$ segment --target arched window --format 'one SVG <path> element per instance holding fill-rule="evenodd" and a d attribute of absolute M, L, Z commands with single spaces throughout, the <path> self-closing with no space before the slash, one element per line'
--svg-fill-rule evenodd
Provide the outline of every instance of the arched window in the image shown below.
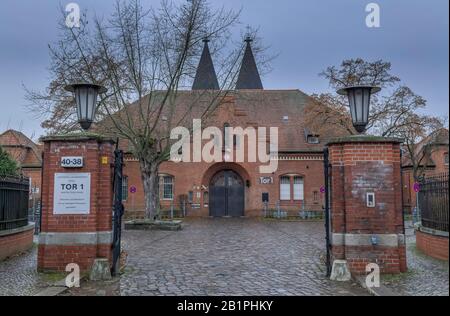
<path fill-rule="evenodd" d="M 280 178 L 280 201 L 304 201 L 304 179 L 302 176 L 286 175 L 281 177 Z"/>

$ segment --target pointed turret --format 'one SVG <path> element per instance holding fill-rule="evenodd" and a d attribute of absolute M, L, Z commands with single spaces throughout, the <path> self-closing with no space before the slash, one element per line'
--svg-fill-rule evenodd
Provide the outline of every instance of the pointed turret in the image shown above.
<path fill-rule="evenodd" d="M 247 44 L 240 71 L 236 86 L 236 89 L 239 90 L 249 89 L 260 90 L 264 89 L 256 63 L 254 55 L 252 49 L 251 44 L 253 40 L 248 36 L 245 41 Z"/>
<path fill-rule="evenodd" d="M 204 43 L 204 47 L 203 51 L 194 81 L 192 88 L 192 90 L 220 90 L 218 81 L 211 56 L 208 43 L 209 41 L 206 37 L 203 41 Z"/>

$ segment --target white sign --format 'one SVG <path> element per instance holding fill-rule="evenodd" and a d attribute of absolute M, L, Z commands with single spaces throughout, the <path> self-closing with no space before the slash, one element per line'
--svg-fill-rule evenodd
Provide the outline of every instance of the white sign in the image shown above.
<path fill-rule="evenodd" d="M 273 184 L 274 182 L 273 177 L 261 177 L 260 179 L 260 183 L 264 185 L 266 185 Z"/>
<path fill-rule="evenodd" d="M 91 177 L 91 173 L 55 173 L 54 190 L 54 194 L 53 213 L 56 215 L 86 215 L 90 213 L 90 197 Z"/>
<path fill-rule="evenodd" d="M 66 168 L 81 168 L 84 166 L 84 162 L 83 157 L 62 157 L 61 160 L 61 167 Z"/>

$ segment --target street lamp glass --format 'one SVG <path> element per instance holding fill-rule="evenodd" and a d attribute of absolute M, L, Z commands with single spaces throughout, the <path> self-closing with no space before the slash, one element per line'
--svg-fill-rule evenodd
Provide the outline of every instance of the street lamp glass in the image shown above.
<path fill-rule="evenodd" d="M 98 85 L 92 84 L 81 83 L 79 84 L 73 84 L 66 87 L 66 90 L 72 92 L 75 97 L 77 108 L 77 112 L 78 120 L 81 126 L 84 130 L 88 130 L 92 124 L 94 120 L 97 106 L 97 98 L 100 93 L 105 93 L 107 90 L 103 87 Z"/>
<path fill-rule="evenodd" d="M 353 87 L 348 87 L 338 90 L 338 94 L 345 95 L 348 97 L 349 104 L 353 125 L 359 133 L 363 133 L 365 130 L 368 123 L 370 110 L 370 105 L 371 95 L 375 94 L 381 90 L 380 88 L 371 86 L 355 86 Z"/>

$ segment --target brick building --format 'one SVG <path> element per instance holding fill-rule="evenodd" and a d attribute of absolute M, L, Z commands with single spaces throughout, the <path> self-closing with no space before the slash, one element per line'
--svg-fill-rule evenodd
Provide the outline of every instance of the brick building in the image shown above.
<path fill-rule="evenodd" d="M 36 198 L 40 199 L 41 185 L 42 155 L 42 148 L 21 132 L 13 130 L 9 130 L 0 135 L 0 145 L 18 164 L 24 176 L 30 178 L 31 189 Z"/>
<path fill-rule="evenodd" d="M 429 176 L 444 174 L 449 172 L 449 133 L 448 129 L 443 128 L 422 140 L 418 145 L 416 151 L 417 157 L 423 157 L 420 164 L 420 175 Z M 403 157 L 402 167 L 403 197 L 404 210 L 409 211 L 416 207 L 416 193 L 414 189 L 414 183 L 417 181 L 414 179 L 413 166 L 407 153 L 405 153 Z"/>
<path fill-rule="evenodd" d="M 329 135 L 316 135 L 308 130 L 303 121 L 305 107 L 312 100 L 309 96 L 298 90 L 264 90 L 251 48 L 251 40 L 247 40 L 247 44 L 235 91 L 229 91 L 225 102 L 216 109 L 207 126 L 242 128 L 253 127 L 279 127 L 278 156 L 274 157 L 278 162 L 278 170 L 271 174 L 261 174 L 259 169 L 261 163 L 244 162 L 246 163 L 164 162 L 160 168 L 160 196 L 162 208 L 168 210 L 173 206 L 177 212 L 185 205 L 187 216 L 197 217 L 216 216 L 262 216 L 264 207 L 263 198 L 269 200 L 269 209 L 275 209 L 278 202 L 282 210 L 298 213 L 300 210 L 321 211 L 324 204 L 323 188 L 324 183 L 323 168 L 323 149 L 328 139 L 337 135 L 331 131 Z M 139 217 L 143 215 L 144 205 L 144 195 L 139 162 L 128 152 L 125 161 L 124 197 L 127 217 Z M 205 46 L 191 91 L 178 91 L 178 102 L 187 104 L 206 90 L 217 90 L 219 86 L 207 42 Z M 234 147 L 244 141 L 247 148 L 248 142 L 242 139 L 234 139 Z M 198 118 L 192 113 L 192 118 Z"/>

